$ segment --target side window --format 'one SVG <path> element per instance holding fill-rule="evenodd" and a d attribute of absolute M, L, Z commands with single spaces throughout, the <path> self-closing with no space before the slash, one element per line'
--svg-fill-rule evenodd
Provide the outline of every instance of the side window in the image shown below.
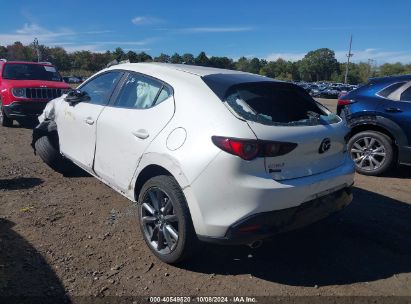
<path fill-rule="evenodd" d="M 116 102 L 116 106 L 119 107 L 139 109 L 144 109 L 149 108 L 153 106 L 159 93 L 162 88 L 162 83 L 147 77 L 137 74 L 130 74 L 125 82 Z M 166 92 L 162 94 L 165 96 Z"/>
<path fill-rule="evenodd" d="M 90 97 L 89 103 L 101 105 L 104 105 L 108 104 L 111 94 L 122 73 L 116 71 L 105 73 L 91 80 L 84 85 L 80 87 L 81 91 L 87 92 Z"/>
<path fill-rule="evenodd" d="M 409 87 L 403 92 L 402 93 L 400 97 L 400 100 L 403 101 L 410 101 L 411 103 L 411 86 Z"/>
<path fill-rule="evenodd" d="M 397 82 L 399 83 L 395 83 L 391 85 L 390 85 L 382 90 L 378 92 L 378 96 L 379 95 L 386 98 L 392 93 L 406 83 L 404 82 Z"/>
<path fill-rule="evenodd" d="M 163 87 L 155 102 L 155 105 L 157 105 L 159 104 L 170 97 L 171 95 L 170 89 L 168 87 L 164 86 Z"/>

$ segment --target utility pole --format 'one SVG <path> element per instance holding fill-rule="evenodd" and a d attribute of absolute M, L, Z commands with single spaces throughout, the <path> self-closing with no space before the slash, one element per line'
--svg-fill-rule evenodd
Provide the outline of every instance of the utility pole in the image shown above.
<path fill-rule="evenodd" d="M 373 59 L 368 59 L 369 71 L 369 73 L 368 78 L 369 78 L 373 75 L 375 62 L 377 62 Z"/>
<path fill-rule="evenodd" d="M 41 56 L 39 47 L 39 43 L 37 38 L 35 38 L 33 44 L 35 48 L 37 56 L 37 62 L 40 62 Z"/>
<path fill-rule="evenodd" d="M 368 59 L 368 80 L 371 76 L 372 72 L 372 65 L 373 59 Z"/>
<path fill-rule="evenodd" d="M 352 45 L 352 35 L 350 36 L 349 51 L 347 55 L 346 54 L 347 58 L 347 62 L 345 74 L 345 84 L 347 84 L 348 76 L 348 75 L 349 68 L 350 58 L 355 54 L 351 53 Z"/>

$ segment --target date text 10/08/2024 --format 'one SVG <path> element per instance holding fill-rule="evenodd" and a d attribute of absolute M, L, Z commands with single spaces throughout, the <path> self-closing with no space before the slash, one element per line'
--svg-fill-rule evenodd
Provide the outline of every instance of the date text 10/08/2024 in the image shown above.
<path fill-rule="evenodd" d="M 150 297 L 148 302 L 155 303 L 192 303 L 190 302 L 197 303 L 258 303 L 257 299 L 255 297 L 239 296 L 228 297 L 220 296 L 207 296 L 201 297 L 200 295 L 196 297 Z"/>

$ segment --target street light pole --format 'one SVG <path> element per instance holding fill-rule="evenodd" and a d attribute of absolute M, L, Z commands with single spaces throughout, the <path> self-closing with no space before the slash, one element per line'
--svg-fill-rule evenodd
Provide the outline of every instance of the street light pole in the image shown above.
<path fill-rule="evenodd" d="M 346 85 L 348 80 L 348 75 L 350 59 L 354 54 L 351 53 L 352 45 L 352 35 L 350 36 L 349 51 L 347 55 L 346 54 L 347 58 L 347 62 L 345 74 L 345 79 L 344 81 Z"/>

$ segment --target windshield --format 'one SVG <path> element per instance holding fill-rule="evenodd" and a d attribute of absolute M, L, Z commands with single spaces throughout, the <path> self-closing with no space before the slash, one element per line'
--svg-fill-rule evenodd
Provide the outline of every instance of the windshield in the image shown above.
<path fill-rule="evenodd" d="M 56 81 L 62 81 L 62 80 L 60 75 L 54 66 L 49 66 L 36 64 L 10 63 L 5 65 L 3 72 L 3 79 L 20 80 L 35 80 Z"/>
<path fill-rule="evenodd" d="M 264 82 L 258 83 L 246 83 L 235 85 L 228 89 L 225 100 L 232 109 L 243 118 L 247 120 L 269 125 L 285 125 L 289 126 L 298 125 L 310 125 L 329 124 L 341 121 L 336 115 L 331 113 L 323 107 L 318 105 L 315 101 L 302 90 L 295 86 L 286 83 Z"/>

